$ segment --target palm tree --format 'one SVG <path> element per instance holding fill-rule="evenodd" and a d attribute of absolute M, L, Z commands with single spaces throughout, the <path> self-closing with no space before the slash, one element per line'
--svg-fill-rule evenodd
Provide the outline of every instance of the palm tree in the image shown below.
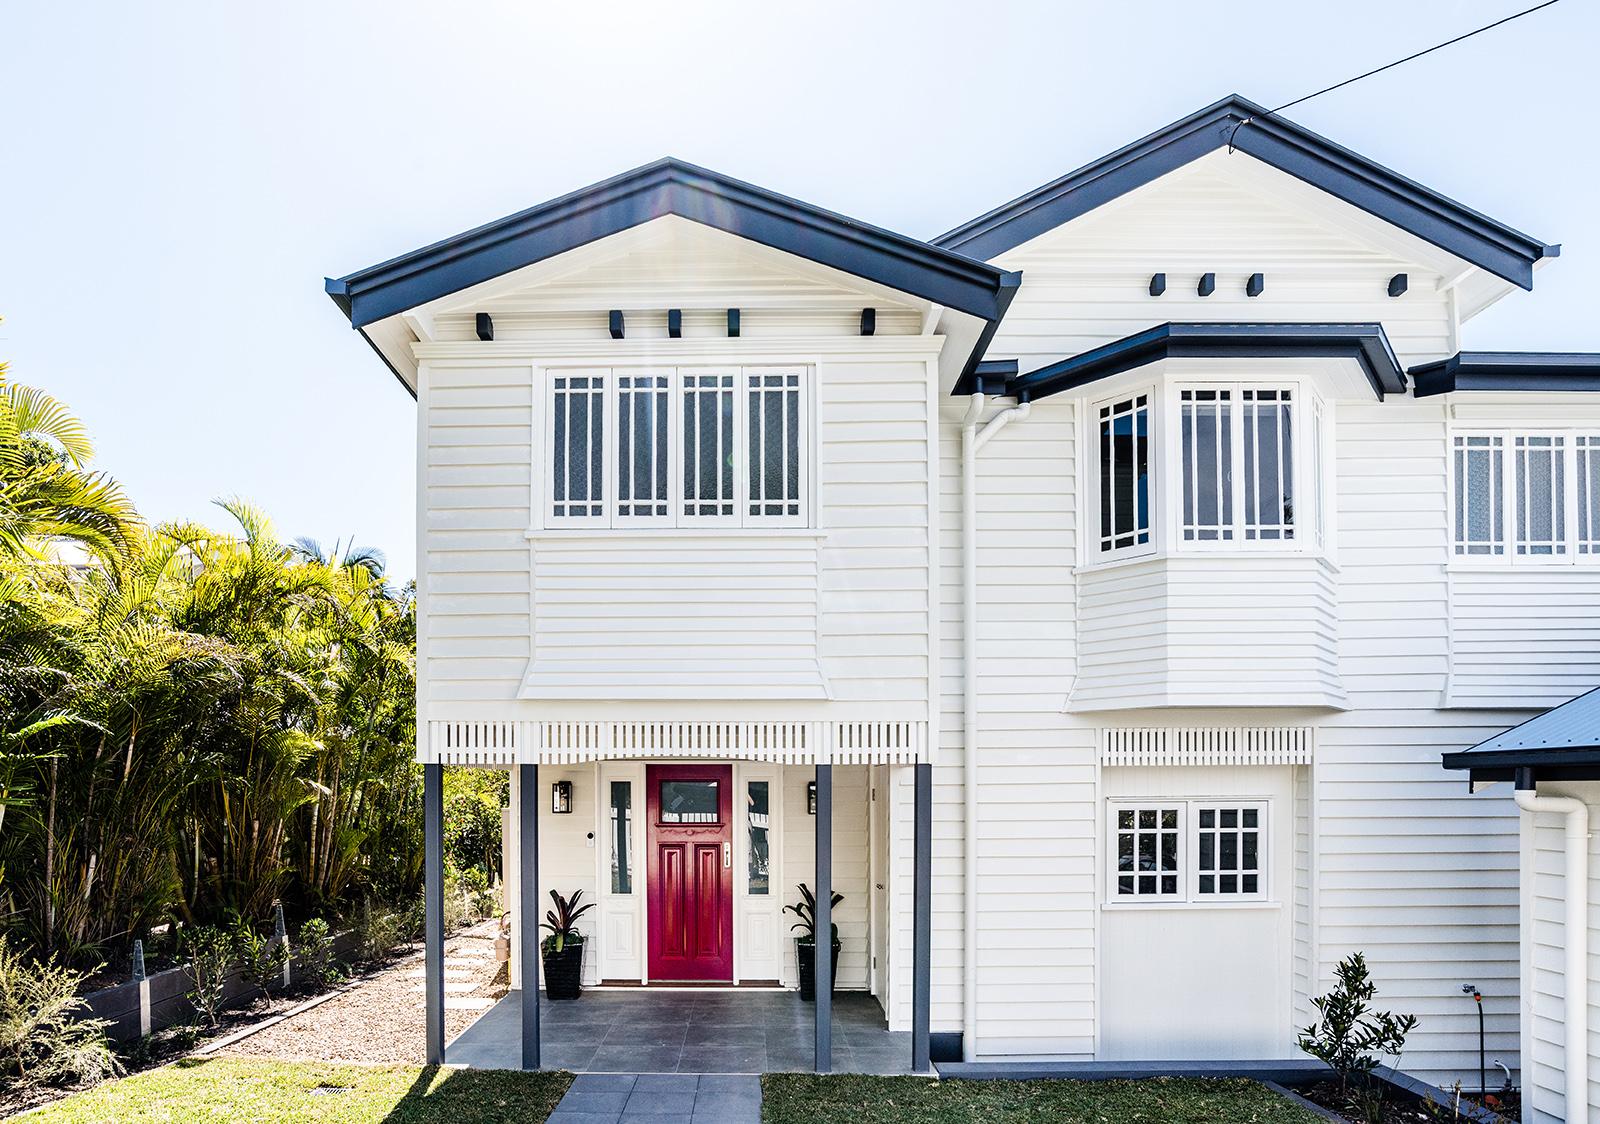
<path fill-rule="evenodd" d="M 75 540 L 105 559 L 125 559 L 130 548 L 130 528 L 138 522 L 136 512 L 118 484 L 107 475 L 86 469 L 94 450 L 80 421 L 53 397 L 37 389 L 7 382 L 5 364 L 0 362 L 0 551 L 15 556 L 37 556 L 44 544 L 55 539 Z"/>

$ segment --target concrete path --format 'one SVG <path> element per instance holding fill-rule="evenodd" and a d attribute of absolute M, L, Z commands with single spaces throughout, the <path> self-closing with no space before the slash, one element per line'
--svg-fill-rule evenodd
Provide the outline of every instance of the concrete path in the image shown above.
<path fill-rule="evenodd" d="M 590 1074 L 579 1074 L 549 1120 L 553 1124 L 619 1124 L 628 1120 L 657 1124 L 759 1124 L 761 1099 L 760 1079 L 752 1075 L 686 1074 Z"/>

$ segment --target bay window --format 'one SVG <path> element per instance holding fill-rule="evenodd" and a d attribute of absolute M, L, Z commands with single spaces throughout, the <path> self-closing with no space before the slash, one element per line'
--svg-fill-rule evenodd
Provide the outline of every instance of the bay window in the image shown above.
<path fill-rule="evenodd" d="M 545 527 L 625 526 L 806 526 L 809 520 L 808 373 L 803 368 L 618 369 L 551 372 L 548 382 L 545 432 L 549 442 Z"/>
<path fill-rule="evenodd" d="M 1451 437 L 1452 553 L 1458 559 L 1540 564 L 1561 564 L 1590 561 L 1600 554 L 1600 434 L 1531 430 L 1454 432 Z"/>
<path fill-rule="evenodd" d="M 1323 490 L 1329 471 L 1328 409 L 1321 399 L 1298 384 L 1209 381 L 1172 381 L 1088 404 L 1090 495 L 1098 505 L 1088 550 L 1095 561 L 1165 551 L 1212 550 L 1262 551 L 1319 548 L 1327 542 L 1327 501 Z M 1597 494 L 1596 525 L 1600 532 L 1600 498 Z"/>

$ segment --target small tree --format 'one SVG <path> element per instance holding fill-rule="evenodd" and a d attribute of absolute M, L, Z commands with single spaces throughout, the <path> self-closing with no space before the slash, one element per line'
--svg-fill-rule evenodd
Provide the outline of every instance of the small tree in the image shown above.
<path fill-rule="evenodd" d="M 332 986 L 342 977 L 334 959 L 334 942 L 331 929 L 327 922 L 318 916 L 305 921 L 299 931 L 297 946 L 299 950 L 300 966 L 298 977 L 316 991 Z"/>
<path fill-rule="evenodd" d="M 269 995 L 281 986 L 284 966 L 290 954 L 286 943 L 259 933 L 243 916 L 236 918 L 233 936 L 234 950 L 241 973 L 247 982 Z"/>
<path fill-rule="evenodd" d="M 1323 1018 L 1321 1022 L 1312 1024 L 1302 1030 L 1298 1043 L 1300 1049 L 1328 1065 L 1338 1076 L 1341 1097 L 1349 1098 L 1352 1080 L 1367 1078 L 1376 1068 L 1384 1055 L 1398 1055 L 1403 1049 L 1406 1038 L 1419 1022 L 1414 1015 L 1397 1016 L 1388 1012 L 1373 1011 L 1370 1006 L 1377 989 L 1371 979 L 1362 953 L 1357 952 L 1340 962 L 1335 971 L 1337 985 L 1334 990 L 1311 1001 Z"/>
<path fill-rule="evenodd" d="M 235 963 L 235 944 L 232 934 L 222 929 L 209 926 L 200 926 L 184 931 L 182 944 L 187 963 L 185 967 L 191 986 L 187 996 L 201 1020 L 208 1026 L 217 1027 L 225 1003 L 227 978 Z"/>

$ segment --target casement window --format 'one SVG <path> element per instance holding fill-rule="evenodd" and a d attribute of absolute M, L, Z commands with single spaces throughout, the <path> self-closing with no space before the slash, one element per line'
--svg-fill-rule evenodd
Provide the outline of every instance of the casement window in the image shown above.
<path fill-rule="evenodd" d="M 1151 545 L 1150 413 L 1151 396 L 1148 391 L 1097 405 L 1097 443 L 1100 516 L 1099 552 L 1103 555 L 1134 552 Z"/>
<path fill-rule="evenodd" d="M 1182 489 L 1182 538 L 1188 543 L 1289 543 L 1296 537 L 1294 421 L 1294 392 L 1287 388 L 1232 386 L 1183 388 L 1179 391 Z"/>
<path fill-rule="evenodd" d="M 1452 548 L 1455 558 L 1523 564 L 1560 564 L 1595 561 L 1600 555 L 1600 435 L 1549 431 L 1456 432 L 1451 436 Z"/>
<path fill-rule="evenodd" d="M 810 515 L 809 377 L 803 368 L 621 369 L 552 372 L 549 377 L 545 430 L 548 440 L 545 528 L 657 526 L 808 526 Z"/>
<path fill-rule="evenodd" d="M 1265 801 L 1210 800 L 1118 802 L 1110 803 L 1110 868 L 1108 872 L 1108 902 L 1157 902 L 1199 904 L 1266 899 L 1267 895 L 1268 807 Z"/>

